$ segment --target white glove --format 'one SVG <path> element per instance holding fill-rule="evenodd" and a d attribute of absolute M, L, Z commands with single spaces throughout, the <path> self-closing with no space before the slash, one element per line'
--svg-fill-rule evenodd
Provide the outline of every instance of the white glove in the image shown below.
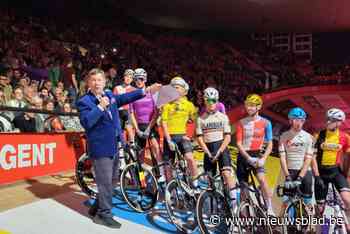
<path fill-rule="evenodd" d="M 249 164 L 254 167 L 258 166 L 257 165 L 257 163 L 258 159 L 253 157 L 249 157 L 247 160 L 248 164 Z"/>
<path fill-rule="evenodd" d="M 175 142 L 174 142 L 171 140 L 169 141 L 168 142 L 169 149 L 172 151 L 175 151 L 176 150 L 176 146 Z"/>
<path fill-rule="evenodd" d="M 261 158 L 257 160 L 257 167 L 263 167 L 265 163 L 265 159 Z"/>

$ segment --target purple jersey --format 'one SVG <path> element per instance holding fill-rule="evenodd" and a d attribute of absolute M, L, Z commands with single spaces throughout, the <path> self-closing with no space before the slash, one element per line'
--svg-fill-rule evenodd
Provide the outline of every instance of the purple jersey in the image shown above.
<path fill-rule="evenodd" d="M 156 109 L 155 101 L 154 100 L 151 93 L 147 93 L 145 97 L 134 102 L 130 104 L 130 113 L 134 113 L 136 120 L 138 124 L 142 123 L 143 124 L 147 124 L 151 122 L 153 114 L 155 113 Z"/>
<path fill-rule="evenodd" d="M 218 102 L 216 106 L 216 111 L 218 111 L 224 114 L 226 114 L 226 110 L 224 104 L 222 102 Z M 207 110 L 205 109 L 207 108 L 203 107 L 200 113 L 201 115 Z"/>

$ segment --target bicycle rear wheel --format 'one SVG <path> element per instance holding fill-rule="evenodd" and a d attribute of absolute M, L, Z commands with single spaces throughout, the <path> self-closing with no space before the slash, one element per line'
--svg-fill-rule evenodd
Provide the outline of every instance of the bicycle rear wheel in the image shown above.
<path fill-rule="evenodd" d="M 92 162 L 88 155 L 84 153 L 79 159 L 76 164 L 75 175 L 78 184 L 84 193 L 93 198 L 96 198 L 98 191 L 97 186 L 95 180 L 95 174 L 93 169 Z"/>
<path fill-rule="evenodd" d="M 185 186 L 189 186 L 185 184 L 182 186 L 178 184 L 177 180 L 173 179 L 173 180 L 169 182 L 166 188 L 165 195 L 165 200 L 167 211 L 172 223 L 176 226 L 179 231 L 187 233 L 192 233 L 198 228 L 196 214 L 195 216 L 196 201 L 195 197 L 188 194 L 182 187 Z M 181 183 L 185 183 L 182 180 Z"/>
<path fill-rule="evenodd" d="M 154 207 L 158 199 L 159 193 L 157 181 L 152 172 L 144 166 L 140 166 L 137 162 L 129 164 L 125 167 L 121 175 L 121 188 L 122 194 L 125 200 L 131 208 L 138 212 L 142 212 L 147 211 Z"/>

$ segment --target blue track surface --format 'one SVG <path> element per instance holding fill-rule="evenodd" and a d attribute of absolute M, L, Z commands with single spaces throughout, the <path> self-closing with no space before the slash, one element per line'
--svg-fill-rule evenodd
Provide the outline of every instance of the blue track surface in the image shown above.
<path fill-rule="evenodd" d="M 117 195 L 113 197 L 113 204 L 114 208 L 112 210 L 113 215 L 130 221 L 162 232 L 169 233 L 179 233 L 174 225 L 170 221 L 166 209 L 165 204 L 160 202 L 157 203 L 155 208 L 145 213 L 140 213 L 136 212 L 128 206 L 128 204 L 123 200 L 120 190 Z M 87 200 L 85 203 L 86 207 L 92 204 L 93 200 Z"/>

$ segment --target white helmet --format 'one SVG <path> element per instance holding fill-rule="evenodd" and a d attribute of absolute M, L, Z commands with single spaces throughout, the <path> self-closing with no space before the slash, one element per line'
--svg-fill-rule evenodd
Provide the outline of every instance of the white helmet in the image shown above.
<path fill-rule="evenodd" d="M 134 74 L 134 71 L 131 69 L 126 69 L 124 72 L 124 76 L 131 75 L 133 78 Z"/>
<path fill-rule="evenodd" d="M 213 99 L 218 100 L 219 98 L 219 93 L 217 89 L 216 91 L 216 89 L 212 87 L 209 87 L 205 89 L 204 92 L 204 98 L 207 99 Z"/>
<path fill-rule="evenodd" d="M 139 78 L 143 78 L 143 79 L 147 80 L 147 72 L 142 68 L 138 68 L 134 70 L 134 78 L 135 80 Z"/>
<path fill-rule="evenodd" d="M 332 108 L 328 110 L 326 116 L 327 120 L 334 121 L 334 120 L 337 121 L 345 121 L 346 117 L 344 112 L 341 110 L 336 108 Z"/>
<path fill-rule="evenodd" d="M 177 85 L 182 87 L 187 91 L 189 90 L 189 86 L 188 84 L 183 78 L 179 77 L 175 77 L 171 80 L 170 85 L 173 86 Z"/>

